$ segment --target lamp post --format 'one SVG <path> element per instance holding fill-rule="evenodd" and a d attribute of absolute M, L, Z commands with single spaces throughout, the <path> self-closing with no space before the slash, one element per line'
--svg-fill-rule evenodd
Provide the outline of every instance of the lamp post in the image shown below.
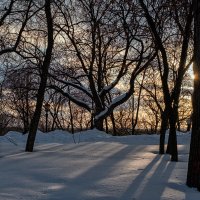
<path fill-rule="evenodd" d="M 46 118 L 46 130 L 45 130 L 47 133 L 48 129 L 48 114 L 50 110 L 50 104 L 49 103 L 45 103 L 44 108 L 45 108 Z"/>

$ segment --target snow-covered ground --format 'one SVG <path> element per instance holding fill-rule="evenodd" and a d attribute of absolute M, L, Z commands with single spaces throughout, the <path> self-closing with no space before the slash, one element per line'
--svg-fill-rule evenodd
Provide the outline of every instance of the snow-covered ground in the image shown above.
<path fill-rule="evenodd" d="M 179 153 L 179 162 L 170 162 L 169 155 L 158 155 L 158 151 L 159 135 L 145 135 L 114 137 L 94 129 L 94 130 L 77 133 L 73 137 L 69 133 L 61 131 L 55 131 L 47 134 L 38 132 L 35 147 L 33 153 L 24 152 L 25 145 L 27 136 L 14 132 L 10 132 L 5 136 L 0 136 L 0 175 L 1 179 L 0 184 L 0 200 L 137 200 L 200 200 L 200 193 L 193 188 L 188 188 L 185 184 L 186 179 L 190 134 L 184 134 L 178 133 Z"/>

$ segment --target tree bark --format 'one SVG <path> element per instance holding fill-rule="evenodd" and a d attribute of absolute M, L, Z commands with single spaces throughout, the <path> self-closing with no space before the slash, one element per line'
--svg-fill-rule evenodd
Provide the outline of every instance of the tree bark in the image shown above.
<path fill-rule="evenodd" d="M 161 122 L 160 137 L 159 152 L 159 154 L 164 154 L 165 152 L 165 136 L 168 124 L 168 114 L 166 108 L 161 114 Z"/>
<path fill-rule="evenodd" d="M 168 143 L 169 149 L 169 153 L 171 156 L 171 161 L 178 161 L 178 155 L 177 142 L 176 127 L 177 119 L 177 115 L 178 111 L 177 108 L 173 108 L 171 113 L 170 114 L 169 122 L 170 124 L 169 141 Z"/>
<path fill-rule="evenodd" d="M 170 126 L 168 142 L 166 153 L 171 155 L 171 161 L 178 161 L 178 155 L 177 142 L 176 127 L 178 115 L 178 107 L 176 106 L 172 108 L 171 107 L 169 122 Z"/>
<path fill-rule="evenodd" d="M 190 149 L 188 167 L 186 184 L 190 187 L 196 187 L 200 192 L 200 37 L 199 39 L 200 31 L 200 4 L 199 0 L 193 0 L 194 22 L 194 59 L 193 68 L 195 77 L 194 80 L 194 89 L 192 101 L 193 108 L 192 123 L 192 129 L 191 138 Z"/>
<path fill-rule="evenodd" d="M 144 70 L 141 83 L 140 85 L 138 98 L 137 102 L 136 115 L 134 120 L 134 110 L 132 110 L 132 116 L 133 114 L 132 118 L 133 122 L 132 120 L 132 135 L 136 134 L 135 133 L 135 128 L 138 122 L 139 114 L 140 105 L 141 101 L 141 97 L 143 86 L 144 81 L 147 67 L 145 70 L 144 68 Z M 132 96 L 133 100 L 132 98 L 133 101 L 132 104 L 132 109 L 134 109 L 134 93 Z"/>
<path fill-rule="evenodd" d="M 111 120 L 113 129 L 113 135 L 116 136 L 117 134 L 116 126 L 115 121 L 114 115 L 113 111 L 110 115 Z"/>
<path fill-rule="evenodd" d="M 103 119 L 95 120 L 95 117 L 94 120 L 94 127 L 99 130 L 101 131 L 105 130 L 103 128 L 103 122 L 104 120 Z"/>
<path fill-rule="evenodd" d="M 53 21 L 51 13 L 51 1 L 47 0 L 45 0 L 45 13 L 47 22 L 48 36 L 48 44 L 45 57 L 43 63 L 41 67 L 41 78 L 37 95 L 37 99 L 35 111 L 33 117 L 31 121 L 26 147 L 26 151 L 31 152 L 33 151 L 34 144 L 37 130 L 41 114 L 46 86 L 47 83 L 48 71 L 50 65 L 52 54 L 54 40 L 53 39 Z"/>
<path fill-rule="evenodd" d="M 71 102 L 72 101 L 68 100 L 68 104 L 70 113 L 70 121 L 71 129 L 71 133 L 74 134 L 74 122 L 72 109 Z"/>

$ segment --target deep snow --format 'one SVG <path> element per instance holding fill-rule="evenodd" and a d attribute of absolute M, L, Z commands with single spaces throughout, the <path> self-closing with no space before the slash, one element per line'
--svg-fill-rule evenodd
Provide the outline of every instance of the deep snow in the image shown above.
<path fill-rule="evenodd" d="M 74 134 L 74 137 L 69 133 L 62 131 L 55 131 L 47 134 L 38 131 L 33 154 L 24 151 L 27 136 L 14 132 L 10 132 L 5 136 L 0 136 L 0 158 L 1 166 L 0 175 L 1 179 L 0 184 L 0 200 L 137 200 L 200 200 L 200 193 L 193 188 L 189 188 L 185 185 L 187 170 L 187 165 L 189 148 L 190 134 L 186 134 L 178 133 L 179 153 L 179 162 L 170 162 L 169 155 L 158 155 L 158 151 L 159 135 L 142 135 L 132 136 L 114 137 L 94 129 L 94 130 L 87 131 Z"/>

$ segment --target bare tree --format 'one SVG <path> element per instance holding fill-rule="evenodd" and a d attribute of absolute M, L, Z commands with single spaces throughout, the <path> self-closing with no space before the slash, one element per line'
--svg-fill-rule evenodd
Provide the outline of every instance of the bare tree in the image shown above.
<path fill-rule="evenodd" d="M 13 111 L 17 113 L 20 120 L 22 121 L 23 125 L 23 133 L 25 134 L 28 132 L 29 128 L 30 120 L 32 115 L 32 111 L 34 107 L 34 103 L 35 91 L 36 90 L 34 82 L 34 72 L 33 74 L 30 67 L 25 65 L 25 67 L 20 69 L 13 69 L 9 70 L 8 74 L 7 74 L 5 86 L 7 90 L 8 90 L 7 95 L 10 100 L 10 106 Z"/>
<path fill-rule="evenodd" d="M 146 74 L 146 69 L 144 69 L 142 77 L 141 83 L 137 84 L 139 85 L 138 93 L 137 102 L 136 113 L 134 116 L 135 110 L 135 92 L 136 94 L 135 90 L 132 96 L 132 105 L 133 103 L 132 108 L 132 134 L 133 136 L 135 132 L 135 128 L 137 124 L 139 116 L 139 112 L 140 108 L 141 100 L 143 85 Z M 137 78 L 136 81 L 138 82 Z"/>
<path fill-rule="evenodd" d="M 54 42 L 53 31 L 53 20 L 51 10 L 51 1 L 47 0 L 45 0 L 44 9 L 45 7 L 45 14 L 47 26 L 47 38 L 48 36 L 47 43 L 46 54 L 45 54 L 43 62 L 42 62 L 40 67 L 41 73 L 40 78 L 40 82 L 37 94 L 37 99 L 35 111 L 32 119 L 30 125 L 29 133 L 26 146 L 26 151 L 32 152 L 33 150 L 36 133 L 37 130 L 43 104 L 44 97 L 47 81 L 48 76 L 48 72 L 51 61 L 53 46 Z"/>
<path fill-rule="evenodd" d="M 33 6 L 33 2 L 32 0 L 28 1 L 10 0 L 6 1 L 4 1 L 0 3 L 0 53 L 1 71 L 2 71 L 4 75 L 3 80 L 6 80 L 2 82 L 1 92 L 1 94 L 3 90 L 6 91 L 10 88 L 8 87 L 7 87 L 7 77 L 6 77 L 9 72 L 16 67 L 17 67 L 20 62 L 18 60 L 18 50 L 21 41 L 28 22 L 32 16 L 33 13 L 31 11 Z M 7 100 L 10 104 L 11 102 L 7 96 Z M 14 117 L 13 114 L 12 117 Z"/>
<path fill-rule="evenodd" d="M 60 11 L 60 15 L 63 19 L 64 24 L 57 23 L 57 30 L 65 42 L 65 46 L 62 45 L 66 52 L 65 56 L 68 72 L 65 72 L 65 76 L 55 76 L 55 69 L 51 77 L 58 82 L 63 84 L 62 88 L 52 85 L 51 87 L 58 91 L 75 103 L 88 111 L 94 115 L 94 123 L 96 128 L 103 130 L 103 121 L 112 113 L 115 108 L 128 100 L 134 91 L 134 80 L 149 64 L 154 59 L 156 55 L 151 43 L 146 36 L 142 21 L 136 3 L 112 1 L 104 1 L 100 3 L 99 1 L 87 1 L 77 0 L 66 5 L 66 2 L 57 4 Z M 127 85 L 126 90 L 118 94 L 114 95 L 115 91 L 123 84 Z M 76 77 L 72 76 L 69 72 L 69 68 L 76 68 Z M 73 96 L 74 90 L 79 91 L 80 97 Z M 106 101 L 109 94 L 112 94 L 112 101 Z M 68 86 L 73 91 L 69 93 L 66 89 Z M 80 12 L 73 12 L 75 11 L 78 6 Z M 62 71 L 57 74 L 64 74 Z M 140 35 L 144 35 L 142 39 Z M 68 76 L 68 81 L 65 80 Z M 62 61 L 63 64 L 63 56 Z"/>
<path fill-rule="evenodd" d="M 139 0 L 140 4 L 143 10 L 153 36 L 155 44 L 159 51 L 158 57 L 160 74 L 162 83 L 163 92 L 165 107 L 162 119 L 169 119 L 170 129 L 170 133 L 168 145 L 168 151 L 171 155 L 171 161 L 178 161 L 177 141 L 176 136 L 176 126 L 178 115 L 178 107 L 181 88 L 183 77 L 185 73 L 189 67 L 192 61 L 188 59 L 189 44 L 191 36 L 192 10 L 192 6 L 190 2 L 186 1 L 183 3 L 172 1 L 148 1 L 148 8 L 143 0 Z M 177 52 L 177 56 L 175 68 L 170 61 L 170 45 L 173 44 L 170 39 L 177 41 L 181 41 L 180 45 L 181 45 L 180 51 Z M 173 87 L 168 86 L 171 70 L 175 76 Z M 165 122 L 161 130 L 161 135 L 165 135 L 166 125 L 167 123 Z M 176 32 L 171 36 L 172 28 Z M 165 25 L 165 23 L 169 25 L 168 28 Z M 169 26 L 171 30 L 168 30 Z M 162 146 L 164 143 L 162 141 Z"/>
<path fill-rule="evenodd" d="M 0 6 L 6 6 L 2 8 L 4 8 L 4 12 L 2 12 L 3 14 L 0 19 L 0 25 L 1 29 L 0 34 L 0 56 L 7 53 L 16 52 L 21 40 L 23 33 L 28 21 L 32 16 L 30 13 L 33 3 L 32 5 L 32 0 L 28 1 L 26 1 L 10 0 L 8 6 L 6 1 L 6 4 Z M 13 32 L 14 27 L 15 27 L 15 31 Z M 19 21 L 20 22 L 22 23 L 20 25 Z M 24 9 L 23 13 L 22 9 Z"/>

